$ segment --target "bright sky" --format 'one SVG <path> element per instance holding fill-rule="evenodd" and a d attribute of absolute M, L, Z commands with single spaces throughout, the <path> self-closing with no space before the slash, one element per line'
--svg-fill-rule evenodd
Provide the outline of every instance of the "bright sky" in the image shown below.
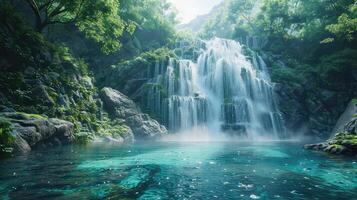
<path fill-rule="evenodd" d="M 178 14 L 179 20 L 180 18 L 181 23 L 187 23 L 189 22 L 197 16 L 200 15 L 209 13 L 209 12 L 215 5 L 219 4 L 222 0 L 169 0 L 177 9 L 179 13 Z"/>

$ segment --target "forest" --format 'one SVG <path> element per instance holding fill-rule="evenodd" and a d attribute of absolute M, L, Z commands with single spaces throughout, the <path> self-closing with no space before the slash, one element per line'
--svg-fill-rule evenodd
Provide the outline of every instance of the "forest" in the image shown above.
<path fill-rule="evenodd" d="M 357 193 L 357 0 L 94 0 L 0 0 L 0 199 L 354 199 Z"/>

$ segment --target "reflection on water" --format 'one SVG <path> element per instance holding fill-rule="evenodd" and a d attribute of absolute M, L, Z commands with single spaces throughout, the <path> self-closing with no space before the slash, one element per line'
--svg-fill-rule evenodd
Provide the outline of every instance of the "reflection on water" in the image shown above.
<path fill-rule="evenodd" d="M 120 147 L 112 146 L 62 147 L 44 151 L 35 151 L 30 154 L 6 160 L 0 161 L 0 199 L 148 199 L 354 199 L 357 194 L 357 167 L 356 160 L 344 158 L 332 158 L 321 154 L 303 150 L 300 144 L 290 142 L 252 143 L 185 143 L 163 142 L 164 143 L 141 144 Z"/>

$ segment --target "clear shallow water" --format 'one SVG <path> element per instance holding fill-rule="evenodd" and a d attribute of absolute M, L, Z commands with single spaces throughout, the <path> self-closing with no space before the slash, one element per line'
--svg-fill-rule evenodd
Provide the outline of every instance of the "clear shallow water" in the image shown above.
<path fill-rule="evenodd" d="M 0 199 L 357 199 L 357 159 L 329 157 L 322 154 L 301 149 L 302 144 L 289 142 L 257 143 L 166 143 L 138 144 L 123 147 L 111 146 L 61 147 L 48 150 L 43 150 L 34 151 L 27 155 L 0 161 Z"/>

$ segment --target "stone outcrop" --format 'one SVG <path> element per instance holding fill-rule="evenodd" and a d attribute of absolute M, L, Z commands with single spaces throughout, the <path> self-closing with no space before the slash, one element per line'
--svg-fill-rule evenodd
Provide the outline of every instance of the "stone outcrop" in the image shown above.
<path fill-rule="evenodd" d="M 267 63 L 269 69 L 272 82 L 276 83 L 275 86 L 277 101 L 286 129 L 295 134 L 303 134 L 308 137 L 312 137 L 316 139 L 325 139 L 330 137 L 337 132 L 336 130 L 331 133 L 336 124 L 336 122 L 344 111 L 349 101 L 357 95 L 356 90 L 342 89 L 341 86 L 333 87 L 321 83 L 321 76 L 316 74 L 314 75 L 303 75 L 299 72 L 298 67 L 294 67 L 295 64 L 290 63 L 284 56 L 265 52 L 262 56 Z M 343 129 L 344 123 L 338 126 Z"/>
<path fill-rule="evenodd" d="M 123 94 L 118 91 L 111 88 L 106 87 L 101 90 L 100 95 L 104 103 L 104 107 L 112 118 L 120 118 L 125 120 L 126 125 L 128 125 L 132 131 L 136 139 L 152 139 L 162 135 L 167 134 L 167 129 L 163 126 L 159 124 L 156 120 L 152 119 L 149 115 L 142 113 L 133 101 Z"/>
<path fill-rule="evenodd" d="M 47 147 L 71 143 L 74 139 L 74 127 L 73 123 L 66 121 L 54 118 L 47 119 L 40 116 L 22 113 L 10 112 L 2 112 L 0 116 L 10 122 L 11 126 L 11 134 L 14 138 L 13 147 L 15 153 L 23 153 L 31 151 L 32 148 L 41 147 Z"/>
<path fill-rule="evenodd" d="M 350 114 L 355 112 L 355 107 L 356 105 L 351 102 L 344 113 L 340 118 L 335 127 L 335 129 L 337 132 L 333 137 L 325 142 L 316 144 L 308 144 L 304 146 L 307 149 L 322 151 L 333 154 L 338 154 L 357 156 L 357 119 L 356 114 Z M 341 129 L 341 123 L 345 124 Z"/>
<path fill-rule="evenodd" d="M 349 124 L 352 117 L 353 119 L 353 115 L 357 113 L 357 105 L 352 101 L 351 100 L 346 109 L 340 117 L 337 122 L 335 126 L 332 131 L 332 135 L 333 134 L 343 131 L 344 129 L 344 128 L 348 129 L 345 131 L 350 132 L 356 132 L 356 130 L 352 130 L 354 126 L 352 124 L 346 127 L 345 126 L 348 122 Z M 352 121 L 350 122 L 352 123 Z"/>

